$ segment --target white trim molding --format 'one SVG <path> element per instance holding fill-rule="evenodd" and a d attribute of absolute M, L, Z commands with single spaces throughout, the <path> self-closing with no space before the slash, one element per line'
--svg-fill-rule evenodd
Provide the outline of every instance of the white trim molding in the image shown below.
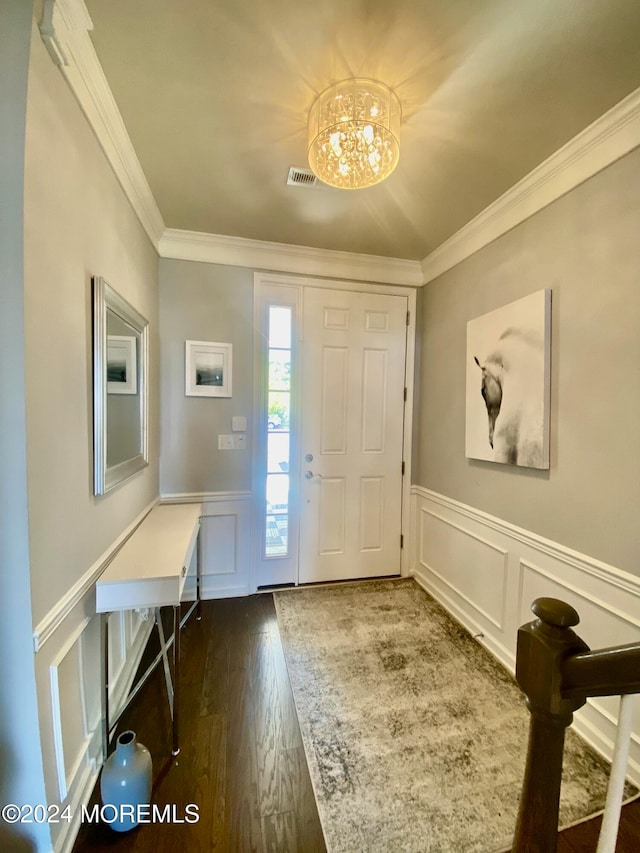
<path fill-rule="evenodd" d="M 468 518 L 479 521 L 486 527 L 491 528 L 569 565 L 600 578 L 607 583 L 628 591 L 635 595 L 640 595 L 640 578 L 630 574 L 613 566 L 574 550 L 470 506 L 420 486 L 412 485 L 412 492 Z"/>
<path fill-rule="evenodd" d="M 85 732 L 85 740 L 75 759 L 71 770 L 67 775 L 64 750 L 62 708 L 60 692 L 59 669 L 62 662 L 77 642 L 90 622 L 90 618 L 86 617 L 67 639 L 62 647 L 52 660 L 49 667 L 50 675 L 51 702 L 54 739 L 54 747 L 58 784 L 59 797 L 61 802 L 66 799 L 69 789 L 69 780 L 75 778 L 85 757 L 91 741 L 90 735 Z"/>
<path fill-rule="evenodd" d="M 232 494 L 214 493 L 202 498 L 201 539 L 201 598 L 208 599 L 243 596 L 256 592 L 251 586 L 250 564 L 251 560 L 251 493 Z"/>
<path fill-rule="evenodd" d="M 250 500 L 252 496 L 252 491 L 218 491 L 216 492 L 178 493 L 162 493 L 161 498 L 161 504 L 217 502 L 222 501 L 235 501 Z"/>
<path fill-rule="evenodd" d="M 160 241 L 159 251 L 161 257 L 300 274 L 418 287 L 423 284 L 421 264 L 417 261 L 339 251 L 189 231 L 167 228 Z"/>
<path fill-rule="evenodd" d="M 200 533 L 201 586 L 200 591 L 202 600 L 242 596 L 254 593 L 256 589 L 251 586 L 250 564 L 251 558 L 251 533 L 252 491 L 228 491 L 187 493 L 164 493 L 161 500 L 162 504 L 177 503 L 199 503 L 202 507 Z"/>
<path fill-rule="evenodd" d="M 75 36 L 93 29 L 93 23 L 83 2 L 78 3 L 73 0 L 45 0 L 43 8 L 42 18 L 39 27 L 42 38 L 54 62 L 61 68 L 70 64 L 69 52 L 67 49 L 66 44 L 71 34 Z"/>
<path fill-rule="evenodd" d="M 545 596 L 563 599 L 576 608 L 582 620 L 576 632 L 594 649 L 640 641 L 640 578 L 470 506 L 414 484 L 411 489 L 411 575 L 513 674 L 515 670 L 517 629 L 532 619 L 530 605 L 536 598 Z M 576 713 L 574 725 L 577 732 L 609 761 L 613 754 L 619 701 L 617 696 L 591 699 Z M 631 740 L 629 776 L 635 784 L 640 784 L 640 696 L 635 699 L 636 721 Z"/>
<path fill-rule="evenodd" d="M 354 253 L 167 228 L 151 190 L 89 36 L 93 25 L 83 0 L 45 0 L 40 32 L 53 61 L 59 66 L 95 134 L 144 229 L 161 257 L 293 273 L 418 287 L 431 281 L 640 145 L 640 88 L 634 91 L 552 155 L 421 261 Z"/>
<path fill-rule="evenodd" d="M 166 227 L 138 158 L 90 38 L 89 32 L 94 27 L 83 0 L 45 0 L 40 30 L 44 42 L 53 60 L 60 68 L 97 138 L 127 197 L 156 250 Z"/>
<path fill-rule="evenodd" d="M 120 548 L 159 500 L 155 498 L 134 520 L 111 545 L 90 567 L 84 574 L 53 607 L 36 626 L 33 633 L 34 651 L 39 652 L 43 646 L 74 608 L 90 590 L 94 588 L 95 583 Z"/>
<path fill-rule="evenodd" d="M 67 595 L 52 609 L 43 642 L 34 658 L 40 720 L 42 757 L 49 802 L 59 802 L 63 808 L 68 806 L 73 820 L 51 825 L 51 839 L 55 853 L 70 853 L 80 824 L 81 805 L 88 802 L 102 762 L 102 695 L 101 668 L 102 654 L 100 617 L 95 614 L 95 590 L 93 584 L 74 587 L 74 596 Z M 154 622 L 130 610 L 111 613 L 110 642 L 111 646 L 109 687 L 111 704 L 116 714 L 126 701 Z M 109 552 L 110 557 L 123 541 L 120 537 Z M 83 577 L 88 580 L 93 576 L 93 567 Z"/>
<path fill-rule="evenodd" d="M 640 89 L 637 89 L 595 121 L 522 179 L 424 259 L 422 263 L 423 281 L 427 284 L 602 170 L 640 145 Z"/>

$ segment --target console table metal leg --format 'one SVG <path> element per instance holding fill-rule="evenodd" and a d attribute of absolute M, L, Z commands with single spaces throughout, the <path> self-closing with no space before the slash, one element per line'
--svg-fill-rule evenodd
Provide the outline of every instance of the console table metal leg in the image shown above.
<path fill-rule="evenodd" d="M 102 733 L 103 761 L 106 761 L 108 756 L 110 737 L 109 689 L 109 613 L 104 611 L 101 615 L 101 661 L 103 692 L 103 720 Z"/>
<path fill-rule="evenodd" d="M 201 526 L 198 533 L 196 560 L 196 596 L 197 600 L 196 609 L 196 617 L 197 621 L 201 621 L 201 569 L 202 563 L 201 554 L 202 544 L 201 546 L 202 532 Z"/>
<path fill-rule="evenodd" d="M 174 641 L 173 645 L 174 657 L 173 711 L 172 720 L 172 755 L 176 756 L 180 752 L 179 739 L 179 690 L 180 676 L 179 672 L 180 668 L 180 605 L 174 605 Z"/>
<path fill-rule="evenodd" d="M 173 719 L 174 697 L 174 691 L 167 653 L 167 643 L 165 637 L 160 608 L 155 608 L 155 620 L 159 638 L 162 659 L 170 713 Z"/>

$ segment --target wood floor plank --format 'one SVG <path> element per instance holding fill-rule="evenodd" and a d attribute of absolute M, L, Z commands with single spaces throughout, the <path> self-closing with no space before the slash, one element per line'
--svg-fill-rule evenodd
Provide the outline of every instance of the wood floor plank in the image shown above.
<path fill-rule="evenodd" d="M 292 781 L 292 788 L 294 792 L 294 808 L 297 819 L 297 827 L 301 843 L 300 849 L 310 853 L 323 853 L 327 850 L 325 843 L 305 754 L 302 746 L 287 750 L 287 759 L 289 771 Z"/>
<path fill-rule="evenodd" d="M 265 853 L 296 853 L 303 849 L 297 827 L 296 817 L 293 811 L 269 815 L 262 818 L 263 840 Z"/>
<path fill-rule="evenodd" d="M 277 685 L 280 699 L 284 745 L 288 749 L 303 747 L 295 704 L 282 644 L 276 622 L 270 632 Z"/>
<path fill-rule="evenodd" d="M 597 817 L 562 831 L 559 836 L 558 853 L 593 853 L 596 849 L 602 821 L 602 817 Z M 638 853 L 640 849 L 640 799 L 623 807 L 616 847 L 616 853 Z"/>
<path fill-rule="evenodd" d="M 191 803 L 198 805 L 200 818 L 197 835 L 206 843 L 206 849 L 213 851 L 224 851 L 226 841 L 224 832 L 225 818 L 227 766 L 227 719 L 225 715 L 219 714 L 199 718 L 195 724 L 195 733 L 194 754 L 189 775 L 188 795 Z"/>
<path fill-rule="evenodd" d="M 290 811 L 293 807 L 293 794 L 286 759 L 280 701 L 273 657 L 272 641 L 269 633 L 257 634 L 253 672 L 252 691 L 256 740 L 259 806 L 261 817 Z"/>
<path fill-rule="evenodd" d="M 258 788 L 255 752 L 252 748 L 226 755 L 228 762 L 226 777 L 226 804 L 224 832 L 224 849 L 234 853 L 242 853 L 252 851 L 259 853 L 263 852 L 262 829 L 258 804 Z"/>
<path fill-rule="evenodd" d="M 205 662 L 199 694 L 199 715 L 204 716 L 220 713 L 227 713 L 229 690 L 228 683 L 230 667 L 230 648 L 229 637 L 213 631 L 205 645 Z"/>

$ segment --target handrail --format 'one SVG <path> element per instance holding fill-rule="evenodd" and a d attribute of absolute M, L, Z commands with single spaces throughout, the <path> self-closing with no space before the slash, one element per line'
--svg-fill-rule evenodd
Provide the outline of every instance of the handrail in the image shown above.
<path fill-rule="evenodd" d="M 565 662 L 563 666 L 563 695 L 583 696 L 587 697 L 631 694 L 640 693 L 640 644 L 636 643 L 607 648 L 597 651 L 591 651 L 576 655 Z"/>
<path fill-rule="evenodd" d="M 521 627 L 518 632 L 516 678 L 526 697 L 526 703 L 531 714 L 527 759 L 512 853 L 554 853 L 557 849 L 558 816 L 565 731 L 572 721 L 574 711 L 583 705 L 589 696 L 622 695 L 640 692 L 640 643 L 592 651 L 572 629 L 579 621 L 578 613 L 570 605 L 553 598 L 541 598 L 534 601 L 531 608 L 537 619 Z"/>

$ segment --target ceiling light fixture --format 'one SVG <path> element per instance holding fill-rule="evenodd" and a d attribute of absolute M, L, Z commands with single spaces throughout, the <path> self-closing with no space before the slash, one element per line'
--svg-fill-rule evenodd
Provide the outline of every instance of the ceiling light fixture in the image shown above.
<path fill-rule="evenodd" d="M 397 164 L 399 157 L 399 129 L 401 117 L 400 101 L 393 91 L 382 83 L 369 79 L 357 78 L 342 81 L 331 86 L 321 93 L 311 107 L 308 125 L 309 163 L 315 175 L 326 184 L 343 189 L 357 189 L 372 186 L 389 176 Z"/>

